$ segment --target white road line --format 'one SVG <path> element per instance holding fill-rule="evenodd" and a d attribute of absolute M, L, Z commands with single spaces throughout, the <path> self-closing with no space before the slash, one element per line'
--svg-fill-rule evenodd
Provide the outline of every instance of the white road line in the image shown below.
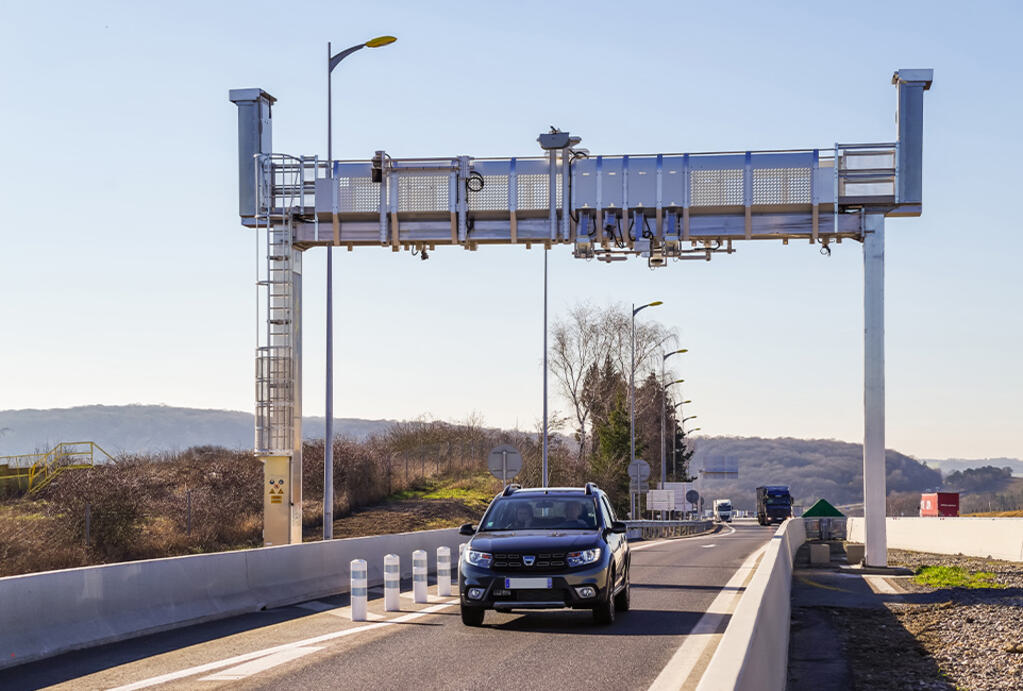
<path fill-rule="evenodd" d="M 299 658 L 306 655 L 323 649 L 323 646 L 309 646 L 288 650 L 284 650 L 228 669 L 199 679 L 199 681 L 235 681 L 245 678 Z"/>
<path fill-rule="evenodd" d="M 408 622 L 439 611 L 458 603 L 459 599 L 451 599 L 447 603 L 436 605 L 383 622 L 374 623 L 321 635 L 311 638 L 231 657 L 143 680 L 115 688 L 110 691 L 130 691 L 149 687 L 204 673 L 224 667 L 238 664 L 287 650 L 301 648 L 387 626 L 391 624 Z"/>
<path fill-rule="evenodd" d="M 721 638 L 719 629 L 725 618 L 733 612 L 741 595 L 740 588 L 753 571 L 757 563 L 767 546 L 760 548 L 750 555 L 736 571 L 717 596 L 651 685 L 648 691 L 676 691 L 683 686 L 706 651 Z"/>
<path fill-rule="evenodd" d="M 716 547 L 716 543 L 712 543 L 707 545 L 702 545 L 701 548 L 711 548 Z"/>
<path fill-rule="evenodd" d="M 891 585 L 884 577 L 876 575 L 864 575 L 863 578 L 871 589 L 876 593 L 894 595 L 900 594 L 900 592 Z"/>

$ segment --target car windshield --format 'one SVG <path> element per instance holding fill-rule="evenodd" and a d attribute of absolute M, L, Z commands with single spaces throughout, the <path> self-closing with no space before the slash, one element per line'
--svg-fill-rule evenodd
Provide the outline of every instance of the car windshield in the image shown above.
<path fill-rule="evenodd" d="M 597 526 L 595 502 L 592 497 L 559 497 L 540 496 L 536 497 L 511 497 L 498 500 L 486 514 L 481 529 L 493 531 L 502 530 L 595 530 Z"/>
<path fill-rule="evenodd" d="M 766 497 L 766 504 L 788 504 L 790 501 L 790 495 L 770 495 Z"/>
<path fill-rule="evenodd" d="M 724 511 L 730 511 L 732 506 L 728 503 L 723 503 L 718 506 L 719 510 Z"/>

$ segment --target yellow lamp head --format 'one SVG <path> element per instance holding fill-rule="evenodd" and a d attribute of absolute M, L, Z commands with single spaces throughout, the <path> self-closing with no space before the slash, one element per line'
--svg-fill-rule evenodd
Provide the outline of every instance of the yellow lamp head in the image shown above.
<path fill-rule="evenodd" d="M 384 46 L 392 43 L 398 40 L 393 36 L 385 36 L 374 37 L 365 43 L 365 47 L 374 48 Z"/>

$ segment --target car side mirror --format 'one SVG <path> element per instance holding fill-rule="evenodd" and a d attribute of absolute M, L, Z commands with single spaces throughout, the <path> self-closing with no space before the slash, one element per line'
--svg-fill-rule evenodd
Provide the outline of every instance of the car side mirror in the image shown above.
<path fill-rule="evenodd" d="M 628 531 L 625 522 L 619 521 L 613 521 L 611 525 L 610 532 L 618 534 L 624 534 Z"/>
<path fill-rule="evenodd" d="M 466 536 L 471 536 L 475 535 L 476 531 L 476 527 L 471 523 L 467 523 L 460 526 L 459 530 L 459 534 Z"/>

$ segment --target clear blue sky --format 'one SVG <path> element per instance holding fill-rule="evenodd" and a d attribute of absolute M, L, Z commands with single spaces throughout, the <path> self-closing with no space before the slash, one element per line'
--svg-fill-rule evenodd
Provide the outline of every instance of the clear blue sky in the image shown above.
<path fill-rule="evenodd" d="M 3 3 L 0 7 L 0 122 L 3 134 L 0 290 L 0 409 L 140 402 L 251 411 L 255 331 L 255 239 L 236 219 L 236 113 L 228 89 L 261 86 L 279 99 L 273 114 L 277 152 L 325 154 L 325 43 L 345 47 L 386 32 L 400 37 L 396 45 L 352 56 L 335 72 L 335 156 L 367 157 L 380 147 L 395 155 L 536 155 L 535 136 L 552 124 L 579 134 L 593 153 L 636 153 L 832 146 L 835 141 L 884 141 L 894 139 L 894 68 L 934 67 L 936 80 L 925 105 L 925 210 L 922 219 L 890 220 L 887 247 L 887 446 L 922 457 L 1023 455 L 1021 325 L 1023 233 L 1017 211 L 1022 113 L 1019 3 L 710 3 L 588 2 Z M 555 316 L 583 297 L 598 304 L 665 300 L 647 315 L 677 328 L 690 354 L 673 359 L 705 434 L 862 438 L 862 256 L 858 243 L 842 243 L 828 259 L 806 244 L 750 243 L 709 263 L 681 262 L 654 273 L 636 260 L 611 266 L 574 260 L 568 248 L 551 252 L 551 307 Z M 532 428 L 540 414 L 542 253 L 507 247 L 474 252 L 439 247 L 429 261 L 371 248 L 335 255 L 337 416 L 458 419 L 476 410 L 492 425 Z M 323 249 L 306 253 L 305 412 L 323 414 Z"/>

